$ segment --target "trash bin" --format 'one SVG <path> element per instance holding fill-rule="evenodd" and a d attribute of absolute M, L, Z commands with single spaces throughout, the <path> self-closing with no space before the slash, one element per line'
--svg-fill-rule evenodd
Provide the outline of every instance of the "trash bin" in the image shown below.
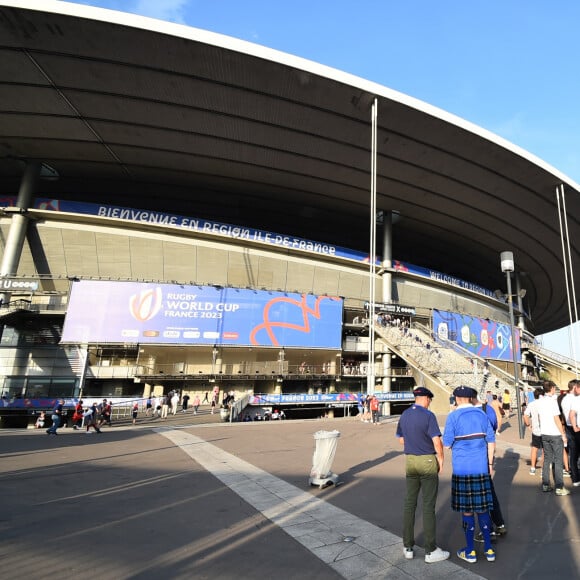
<path fill-rule="evenodd" d="M 309 479 L 309 485 L 318 485 L 321 489 L 329 485 L 338 485 L 338 475 L 332 472 L 331 469 L 334 459 L 340 434 L 338 430 L 332 431 L 319 431 L 314 434 L 315 444 L 315 449 L 313 457 L 313 465 Z"/>

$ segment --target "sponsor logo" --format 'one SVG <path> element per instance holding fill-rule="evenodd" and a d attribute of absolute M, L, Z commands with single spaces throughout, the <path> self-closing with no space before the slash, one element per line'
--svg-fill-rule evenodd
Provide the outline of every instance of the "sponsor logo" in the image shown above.
<path fill-rule="evenodd" d="M 127 329 L 123 329 L 121 332 L 122 337 L 135 338 L 139 337 L 139 331 L 137 330 Z"/>
<path fill-rule="evenodd" d="M 237 340 L 239 337 L 239 333 L 237 332 L 224 332 L 223 334 L 223 338 L 229 340 Z"/>
<path fill-rule="evenodd" d="M 160 287 L 157 287 L 153 289 L 146 289 L 137 294 L 132 295 L 129 300 L 129 306 L 130 312 L 134 319 L 140 322 L 145 322 L 154 318 L 159 312 L 162 306 L 162 291 Z"/>
<path fill-rule="evenodd" d="M 171 338 L 173 339 L 178 338 L 180 337 L 180 333 L 179 331 L 167 330 L 163 332 L 163 337 L 166 338 Z"/>
<path fill-rule="evenodd" d="M 39 282 L 35 280 L 34 281 L 30 281 L 10 279 L 4 279 L 0 280 L 0 288 L 3 290 L 25 290 L 34 291 L 38 290 L 39 286 Z"/>
<path fill-rule="evenodd" d="M 207 331 L 203 333 L 203 338 L 208 339 L 217 339 L 220 337 L 220 333 L 219 332 Z"/>
<path fill-rule="evenodd" d="M 146 337 L 155 337 L 159 336 L 159 331 L 153 330 L 147 330 L 143 332 L 143 336 Z"/>
<path fill-rule="evenodd" d="M 201 334 L 199 331 L 184 331 L 183 336 L 185 338 L 191 338 L 196 339 L 200 338 Z"/>

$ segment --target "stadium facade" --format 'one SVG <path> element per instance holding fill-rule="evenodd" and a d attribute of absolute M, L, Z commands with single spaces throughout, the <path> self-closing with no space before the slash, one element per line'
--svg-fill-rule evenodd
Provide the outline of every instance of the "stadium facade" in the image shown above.
<path fill-rule="evenodd" d="M 358 392 L 376 391 L 395 413 L 418 382 L 439 390 L 439 409 L 445 411 L 451 380 L 427 367 L 424 348 L 441 357 L 451 341 L 476 375 L 490 364 L 500 375 L 511 372 L 514 355 L 526 379 L 538 379 L 538 358 L 525 356 L 534 335 L 563 327 L 569 320 L 556 191 L 564 192 L 568 215 L 579 216 L 578 185 L 531 154 L 468 122 L 382 86 L 309 61 L 213 33 L 105 10 L 48 0 L 38 9 L 25 2 L 0 1 L 0 147 L 2 290 L 0 359 L 4 408 L 33 408 L 57 396 L 125 399 L 174 390 L 193 393 L 219 390 L 262 395 L 262 404 L 353 406 Z M 511 297 L 519 331 L 513 344 L 500 251 L 513 251 L 516 266 Z M 416 358 L 405 342 L 409 330 L 423 353 Z M 569 240 L 578 237 L 578 220 L 569 219 Z M 377 254 L 370 259 L 373 229 L 377 235 Z"/>

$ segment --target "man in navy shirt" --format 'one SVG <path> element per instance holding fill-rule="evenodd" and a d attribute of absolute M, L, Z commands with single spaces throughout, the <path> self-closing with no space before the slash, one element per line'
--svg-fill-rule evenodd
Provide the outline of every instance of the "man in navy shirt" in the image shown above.
<path fill-rule="evenodd" d="M 435 508 L 438 490 L 439 474 L 443 467 L 444 455 L 441 434 L 435 415 L 428 409 L 434 394 L 424 387 L 418 387 L 413 392 L 416 402 L 401 415 L 396 434 L 404 448 L 406 459 L 406 495 L 404 505 L 403 534 L 404 552 L 405 558 L 412 559 L 414 555 L 413 548 L 415 541 L 414 531 L 415 515 L 419 490 L 422 490 L 425 545 L 425 561 L 429 564 L 449 559 L 449 553 L 436 546 L 436 527 Z"/>
<path fill-rule="evenodd" d="M 61 425 L 63 411 L 64 399 L 58 399 L 53 409 L 51 417 L 52 423 L 51 427 L 45 432 L 50 435 L 57 435 L 57 430 Z"/>

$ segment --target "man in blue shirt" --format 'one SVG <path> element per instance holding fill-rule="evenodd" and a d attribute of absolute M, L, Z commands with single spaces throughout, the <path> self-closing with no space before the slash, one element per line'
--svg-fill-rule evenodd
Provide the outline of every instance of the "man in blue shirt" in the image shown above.
<path fill-rule="evenodd" d="M 494 506 L 490 473 L 492 469 L 495 450 L 495 434 L 487 415 L 479 408 L 474 407 L 471 402 L 472 398 L 477 397 L 477 391 L 467 386 L 459 386 L 454 391 L 458 405 L 457 409 L 448 415 L 444 430 L 443 441 L 444 446 L 452 449 L 452 510 L 462 512 L 463 527 L 467 546 L 457 552 L 458 557 L 470 563 L 478 561 L 474 545 L 476 512 L 483 539 L 486 559 L 491 562 L 495 560 L 495 553 L 491 544 L 492 521 L 489 512 Z"/>
<path fill-rule="evenodd" d="M 435 507 L 438 490 L 439 474 L 443 467 L 444 455 L 441 434 L 435 415 L 428 409 L 434 394 L 424 387 L 419 387 L 414 390 L 415 403 L 401 414 L 396 434 L 404 448 L 406 459 L 406 495 L 404 505 L 403 534 L 404 552 L 405 558 L 412 559 L 414 555 L 413 548 L 415 542 L 414 531 L 415 515 L 419 490 L 422 490 L 423 506 L 423 517 L 425 541 L 425 561 L 429 564 L 449 559 L 449 553 L 436 546 L 436 528 Z"/>
<path fill-rule="evenodd" d="M 61 424 L 63 411 L 64 399 L 58 399 L 56 402 L 51 415 L 52 424 L 50 428 L 46 431 L 48 435 L 58 435 L 57 430 Z"/>

